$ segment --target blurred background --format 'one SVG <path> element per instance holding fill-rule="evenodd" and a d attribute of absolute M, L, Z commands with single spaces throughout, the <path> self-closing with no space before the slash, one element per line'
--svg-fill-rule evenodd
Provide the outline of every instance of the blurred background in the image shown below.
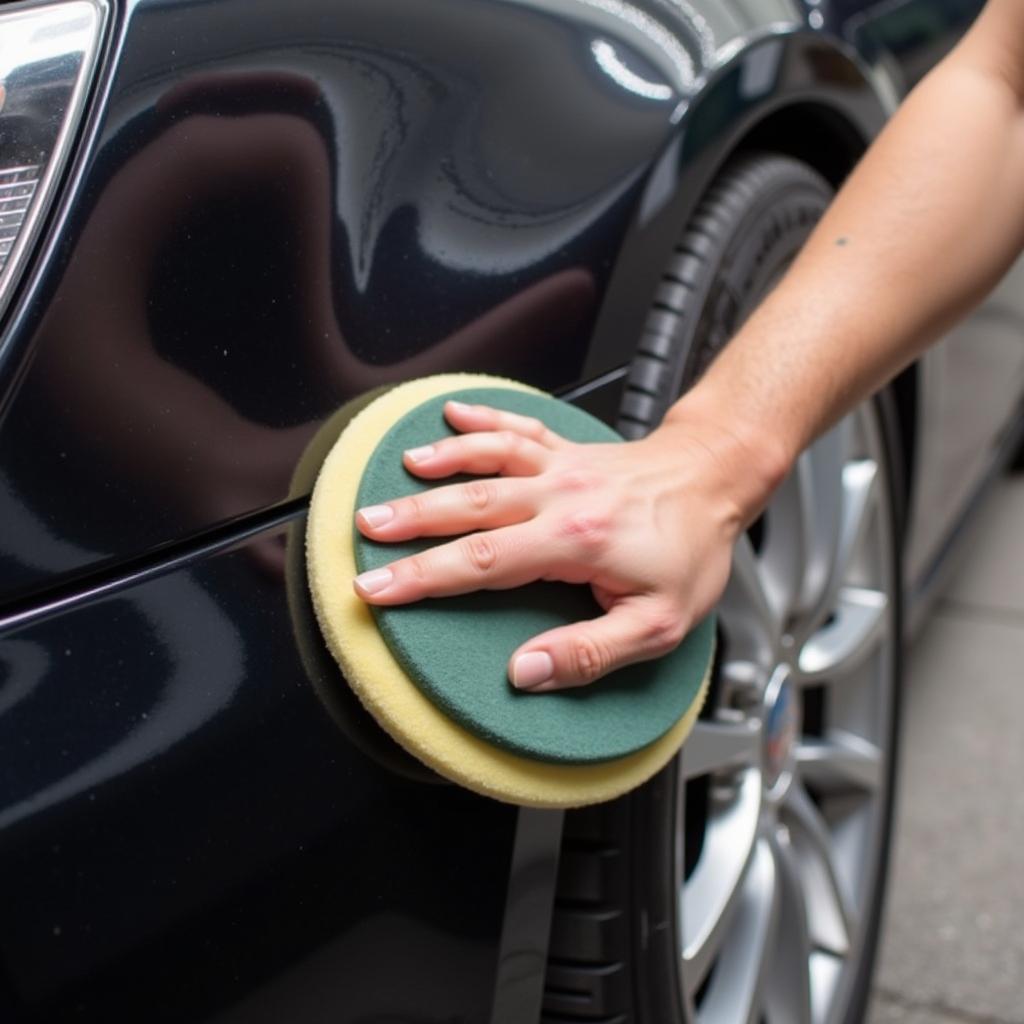
<path fill-rule="evenodd" d="M 1016 472 L 999 481 L 974 522 L 944 593 L 908 651 L 896 833 L 884 934 L 869 1024 L 1017 1024 L 1024 1021 L 1024 928 L 1024 787 L 1024 537 L 1024 474 Z"/>

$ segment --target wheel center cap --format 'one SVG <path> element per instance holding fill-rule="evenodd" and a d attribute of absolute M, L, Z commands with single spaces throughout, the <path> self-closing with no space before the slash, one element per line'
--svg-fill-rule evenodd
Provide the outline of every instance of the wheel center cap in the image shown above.
<path fill-rule="evenodd" d="M 771 678 L 765 692 L 763 723 L 764 736 L 763 772 L 766 789 L 771 790 L 784 787 L 790 776 L 795 762 L 795 749 L 800 727 L 797 696 L 787 666 L 782 665 L 777 668 Z"/>

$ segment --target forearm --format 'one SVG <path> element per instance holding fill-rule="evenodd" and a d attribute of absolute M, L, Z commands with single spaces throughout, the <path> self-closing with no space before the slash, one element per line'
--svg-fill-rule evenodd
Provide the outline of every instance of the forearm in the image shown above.
<path fill-rule="evenodd" d="M 759 307 L 701 381 L 669 412 L 668 424 L 729 420 L 725 449 L 741 447 L 763 470 L 752 474 L 740 502 L 753 514 L 798 453 L 815 437 L 912 360 L 985 295 L 1011 263 L 1024 242 L 1024 91 L 1012 78 L 980 65 L 968 40 L 911 95 L 847 182 L 785 278 Z"/>

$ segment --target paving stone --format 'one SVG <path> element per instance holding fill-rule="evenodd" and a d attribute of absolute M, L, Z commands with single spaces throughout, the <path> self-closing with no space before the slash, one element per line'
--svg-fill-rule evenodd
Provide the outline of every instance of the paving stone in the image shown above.
<path fill-rule="evenodd" d="M 900 1002 L 892 1001 L 884 996 L 876 994 L 869 1008 L 865 1024 L 981 1024 L 977 1020 L 959 1015 L 951 1015 L 943 1011 L 930 1007 L 908 1006 Z"/>
<path fill-rule="evenodd" d="M 878 1022 L 903 1019 L 914 1022 L 930 1018 L 892 1016 L 904 1005 L 943 1006 L 973 1021 L 1024 1022 L 1024 680 L 1024 621 L 941 607 L 921 633 L 909 657 L 896 853 L 877 983 L 901 1005 L 879 1009 Z"/>

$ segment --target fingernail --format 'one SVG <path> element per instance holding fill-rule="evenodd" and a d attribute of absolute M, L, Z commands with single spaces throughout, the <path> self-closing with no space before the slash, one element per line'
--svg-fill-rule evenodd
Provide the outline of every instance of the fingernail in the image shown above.
<path fill-rule="evenodd" d="M 429 445 L 408 450 L 405 453 L 406 457 L 413 463 L 418 463 L 426 460 L 432 457 L 435 451 L 434 446 Z"/>
<path fill-rule="evenodd" d="M 358 588 L 367 594 L 373 595 L 383 590 L 392 582 L 393 574 L 387 567 L 366 572 L 356 577 L 355 582 Z"/>
<path fill-rule="evenodd" d="M 394 516 L 394 509 L 388 505 L 377 505 L 366 507 L 358 511 L 358 515 L 366 525 L 372 528 L 381 526 L 390 521 Z"/>
<path fill-rule="evenodd" d="M 547 681 L 552 677 L 554 670 L 553 660 L 547 652 L 530 652 L 518 656 L 514 661 L 512 668 L 512 683 L 517 688 L 529 688 Z"/>
<path fill-rule="evenodd" d="M 470 405 L 456 400 L 451 400 L 447 403 L 450 409 L 458 413 L 465 413 L 471 410 Z"/>

